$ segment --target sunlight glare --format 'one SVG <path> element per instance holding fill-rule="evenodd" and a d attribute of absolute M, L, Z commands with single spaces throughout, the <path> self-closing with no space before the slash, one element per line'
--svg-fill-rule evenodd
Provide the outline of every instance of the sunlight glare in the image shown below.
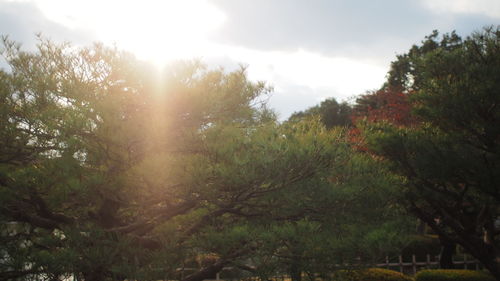
<path fill-rule="evenodd" d="M 173 60 L 190 58 L 203 55 L 203 49 L 207 47 L 207 36 L 224 22 L 225 16 L 222 12 L 205 0 L 183 0 L 161 1 L 149 0 L 135 1 L 131 0 L 121 1 L 80 0 L 76 1 L 54 0 L 37 0 L 38 5 L 47 18 L 64 25 L 68 28 L 86 30 L 95 34 L 100 41 L 109 44 L 116 44 L 121 48 L 131 51 L 143 59 L 154 60 L 155 63 L 161 64 Z"/>

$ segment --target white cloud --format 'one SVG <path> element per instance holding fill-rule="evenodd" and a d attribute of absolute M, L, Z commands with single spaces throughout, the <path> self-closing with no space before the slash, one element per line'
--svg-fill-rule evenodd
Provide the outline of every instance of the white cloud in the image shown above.
<path fill-rule="evenodd" d="M 192 56 L 205 46 L 208 35 L 220 26 L 225 20 L 225 15 L 206 0 L 172 0 L 168 1 L 144 0 L 103 1 L 99 0 L 30 0 L 29 2 L 35 4 L 48 20 L 73 30 L 83 30 L 93 33 L 96 40 L 111 44 L 115 44 L 136 54 L 140 57 L 154 56 L 160 63 L 181 57 Z"/>
<path fill-rule="evenodd" d="M 315 52 L 292 48 L 268 50 L 213 42 L 208 33 L 215 32 L 224 23 L 226 15 L 207 0 L 176 0 L 166 1 L 144 0 L 105 1 L 95 0 L 16 0 L 36 5 L 40 12 L 51 22 L 72 31 L 85 30 L 91 33 L 94 40 L 99 40 L 105 43 L 116 43 L 118 47 L 133 52 L 141 59 L 152 61 L 160 65 L 173 60 L 197 57 L 210 63 L 210 67 L 217 66 L 220 62 L 229 69 L 234 69 L 239 63 L 248 64 L 249 79 L 266 81 L 276 89 L 269 103 L 285 118 L 294 111 L 302 110 L 318 103 L 325 98 L 334 97 L 340 101 L 378 87 L 383 83 L 387 66 L 381 66 L 379 62 L 362 60 L 335 54 L 326 55 Z M 352 53 L 359 54 L 355 47 L 351 49 Z"/>
<path fill-rule="evenodd" d="M 451 13 L 454 14 L 476 14 L 485 15 L 494 18 L 500 19 L 500 0 L 423 0 L 423 4 L 431 11 L 436 13 L 445 14 Z"/>
<path fill-rule="evenodd" d="M 220 57 L 219 61 L 229 61 L 243 63 L 249 65 L 248 74 L 250 79 L 266 81 L 274 87 L 275 92 L 270 101 L 271 105 L 278 110 L 284 119 L 294 111 L 302 110 L 309 106 L 315 105 L 325 98 L 334 97 L 339 101 L 345 100 L 369 90 L 379 88 L 384 81 L 387 68 L 374 62 L 360 60 L 344 57 L 330 57 L 302 50 L 292 51 L 265 51 L 221 45 L 214 45 L 206 50 L 205 56 L 209 58 Z"/>

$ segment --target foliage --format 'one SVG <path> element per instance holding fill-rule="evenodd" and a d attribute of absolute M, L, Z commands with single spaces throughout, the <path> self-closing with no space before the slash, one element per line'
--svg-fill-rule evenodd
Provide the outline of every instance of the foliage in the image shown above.
<path fill-rule="evenodd" d="M 352 109 L 350 105 L 345 102 L 339 104 L 334 98 L 330 98 L 323 101 L 318 105 L 310 108 L 304 111 L 296 112 L 289 118 L 289 121 L 300 120 L 312 116 L 318 116 L 323 124 L 329 129 L 335 127 L 335 126 L 348 127 L 352 126 L 351 117 Z"/>
<path fill-rule="evenodd" d="M 350 129 L 349 133 L 351 142 L 356 146 L 357 150 L 367 152 L 368 150 L 364 137 L 359 128 L 361 124 L 368 122 L 372 123 L 377 122 L 386 122 L 398 126 L 412 126 L 418 124 L 418 119 L 412 113 L 412 106 L 409 93 L 403 93 L 402 91 L 395 88 L 382 88 L 382 89 L 362 95 L 357 99 L 352 111 L 351 119 L 357 126 Z"/>
<path fill-rule="evenodd" d="M 386 269 L 378 268 L 367 268 L 369 269 L 355 270 L 343 270 L 336 273 L 334 277 L 334 280 L 363 281 L 412 281 L 412 278 L 401 273 L 396 271 Z"/>
<path fill-rule="evenodd" d="M 500 178 L 497 172 L 500 165 L 500 130 L 498 126 L 500 118 L 498 87 L 499 89 L 500 56 L 499 29 L 491 27 L 472 35 L 463 40 L 458 40 L 454 34 L 444 36 L 440 44 L 433 44 L 430 38 L 419 47 L 414 47 L 404 59 L 411 59 L 411 64 L 412 86 L 405 89 L 415 91 L 410 96 L 415 105 L 415 112 L 422 123 L 412 127 L 399 127 L 386 122 L 371 123 L 367 122 L 360 124 L 370 149 L 387 159 L 392 170 L 405 177 L 406 185 L 404 192 L 408 209 L 425 222 L 441 237 L 458 244 L 484 264 L 496 278 L 500 278 L 500 268 L 498 264 L 499 247 L 498 232 L 495 228 L 494 223 L 498 215 Z"/>
<path fill-rule="evenodd" d="M 462 47 L 463 41 L 461 37 L 457 35 L 454 31 L 448 34 L 443 34 L 439 39 L 439 32 L 435 29 L 430 35 L 426 36 L 420 45 L 413 45 L 407 53 L 398 55 L 396 60 L 391 63 L 391 67 L 388 73 L 387 81 L 383 88 L 398 89 L 399 92 L 409 93 L 420 90 L 423 82 L 425 84 L 425 67 L 418 62 L 428 54 L 438 51 L 439 52 L 446 52 L 450 53 Z"/>
<path fill-rule="evenodd" d="M 496 280 L 491 275 L 487 273 L 482 271 L 464 270 L 447 270 L 441 269 L 439 270 L 423 270 L 418 272 L 415 277 L 415 281 L 445 281 L 449 280 L 468 281 L 491 281 Z"/>
<path fill-rule="evenodd" d="M 427 255 L 434 256 L 438 256 L 440 253 L 440 246 L 439 239 L 434 235 L 413 235 L 409 237 L 409 241 L 407 245 L 403 249 L 401 254 L 403 257 L 407 257 L 411 258 L 412 254 L 416 256 L 417 260 L 425 260 Z"/>
<path fill-rule="evenodd" d="M 409 126 L 417 123 L 417 120 L 415 116 L 411 114 L 411 104 L 409 94 L 406 94 L 393 88 L 385 88 L 380 90 L 360 96 L 356 101 L 353 112 L 354 112 L 353 117 L 354 121 L 364 118 L 371 122 L 386 121 L 396 125 L 405 126 Z"/>
<path fill-rule="evenodd" d="M 394 203 L 397 199 L 394 195 L 395 187 L 399 184 L 399 179 L 391 176 L 381 165 L 365 155 L 355 154 L 355 156 L 334 170 L 329 179 L 334 188 L 330 189 L 326 186 L 317 190 L 318 194 L 307 194 L 303 192 L 290 198 L 290 204 L 304 204 L 305 209 L 316 210 L 307 216 L 306 220 L 276 224 L 265 233 L 266 243 L 259 251 L 268 253 L 263 256 L 275 258 L 263 261 L 266 265 L 275 264 L 275 268 L 290 269 L 285 273 L 304 272 L 311 276 L 318 274 L 327 274 L 338 269 L 337 264 L 345 264 L 374 263 L 386 256 L 396 254 L 406 242 L 406 236 L 412 226 L 401 216 L 401 209 Z"/>
<path fill-rule="evenodd" d="M 369 243 L 389 244 L 376 230 L 399 213 L 393 202 L 392 190 L 400 181 L 370 159 L 353 152 L 342 129 L 327 130 L 317 119 L 280 124 L 261 100 L 271 91 L 264 83 L 248 81 L 244 68 L 227 74 L 221 70 L 209 70 L 198 62 L 180 63 L 161 72 L 125 53 L 98 45 L 88 48 L 79 49 L 42 40 L 34 53 L 24 52 L 7 40 L 3 53 L 11 69 L 0 73 L 0 202 L 1 244 L 0 279 L 12 279 L 37 275 L 38 279 L 56 280 L 72 275 L 84 280 L 142 280 L 183 278 L 187 281 L 211 278 L 225 266 L 232 266 L 266 275 L 274 270 L 270 265 L 296 261 L 298 271 L 311 270 L 312 261 L 324 260 L 321 270 L 328 270 L 325 256 L 333 259 L 341 249 L 346 260 L 360 254 L 369 255 Z M 201 270 L 180 277 L 179 267 L 200 264 Z M 394 237 L 406 228 L 394 229 Z M 382 208 L 392 205 L 394 210 Z"/>

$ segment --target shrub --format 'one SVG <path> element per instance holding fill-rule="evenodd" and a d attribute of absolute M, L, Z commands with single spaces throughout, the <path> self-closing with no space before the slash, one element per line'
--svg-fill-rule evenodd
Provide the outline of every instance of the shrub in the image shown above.
<path fill-rule="evenodd" d="M 464 270 L 455 270 L 447 269 L 449 270 L 442 269 L 437 270 L 423 270 L 417 273 L 415 277 L 415 281 L 446 281 L 450 280 L 459 281 L 495 281 L 494 277 L 487 273 L 482 271 Z"/>
<path fill-rule="evenodd" d="M 441 249 L 441 245 L 438 238 L 434 236 L 430 235 L 412 235 L 408 243 L 402 251 L 402 256 L 406 258 L 410 258 L 413 254 L 419 259 L 426 259 L 426 255 L 428 254 L 432 256 L 435 256 L 439 254 Z"/>
<path fill-rule="evenodd" d="M 334 280 L 351 281 L 412 281 L 414 279 L 399 272 L 391 270 L 378 268 L 367 268 L 369 269 L 353 270 L 342 270 L 337 272 L 334 277 Z"/>

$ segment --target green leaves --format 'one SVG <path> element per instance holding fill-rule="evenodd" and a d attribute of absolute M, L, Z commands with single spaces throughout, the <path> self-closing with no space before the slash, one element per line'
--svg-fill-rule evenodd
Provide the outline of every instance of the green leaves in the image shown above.
<path fill-rule="evenodd" d="M 498 278 L 498 235 L 493 233 L 493 225 L 498 213 L 498 188 L 500 181 L 497 171 L 500 164 L 500 135 L 499 126 L 500 118 L 498 84 L 498 74 L 500 70 L 499 34 L 498 27 L 489 27 L 462 40 L 454 33 L 443 36 L 441 42 L 436 42 L 437 32 L 425 40 L 422 46 L 415 46 L 405 55 L 399 58 L 394 67 L 406 66 L 406 81 L 413 79 L 411 87 L 406 88 L 414 106 L 414 110 L 421 122 L 411 127 L 402 128 L 386 122 L 362 124 L 368 145 L 372 151 L 386 159 L 394 171 L 404 177 L 406 187 L 401 190 L 408 209 L 425 222 L 443 239 L 460 245 L 477 258 Z M 394 82 L 399 74 L 390 72 L 389 82 Z M 490 242 L 484 242 L 483 235 L 490 235 Z M 482 217 L 490 212 L 496 215 Z"/>
<path fill-rule="evenodd" d="M 392 214 L 383 210 L 392 200 L 391 188 L 400 180 L 391 176 L 370 158 L 353 151 L 343 129 L 323 125 L 326 119 L 313 118 L 280 124 L 265 102 L 271 88 L 262 82 L 253 82 L 248 79 L 244 68 L 229 73 L 222 70 L 211 70 L 196 61 L 168 67 L 166 71 L 160 72 L 127 54 L 101 46 L 79 49 L 42 41 L 37 52 L 25 53 L 13 48 L 7 49 L 12 71 L 0 73 L 0 115 L 4 117 L 0 124 L 1 143 L 0 150 L 0 190 L 1 194 L 0 223 L 20 225 L 19 235 L 1 233 L 0 238 L 12 243 L 0 249 L 11 263 L 21 268 L 28 266 L 56 278 L 74 274 L 85 279 L 178 279 L 180 269 L 187 264 L 209 268 L 236 265 L 252 267 L 262 276 L 278 271 L 292 270 L 286 263 L 293 262 L 293 271 L 328 272 L 338 260 L 339 252 L 348 260 L 377 238 L 369 238 L 353 252 L 345 245 L 354 245 L 383 221 L 392 219 Z M 349 106 L 328 100 L 323 106 L 338 110 L 338 115 L 345 119 Z M 207 257 L 204 262 L 196 264 L 198 257 Z"/>

